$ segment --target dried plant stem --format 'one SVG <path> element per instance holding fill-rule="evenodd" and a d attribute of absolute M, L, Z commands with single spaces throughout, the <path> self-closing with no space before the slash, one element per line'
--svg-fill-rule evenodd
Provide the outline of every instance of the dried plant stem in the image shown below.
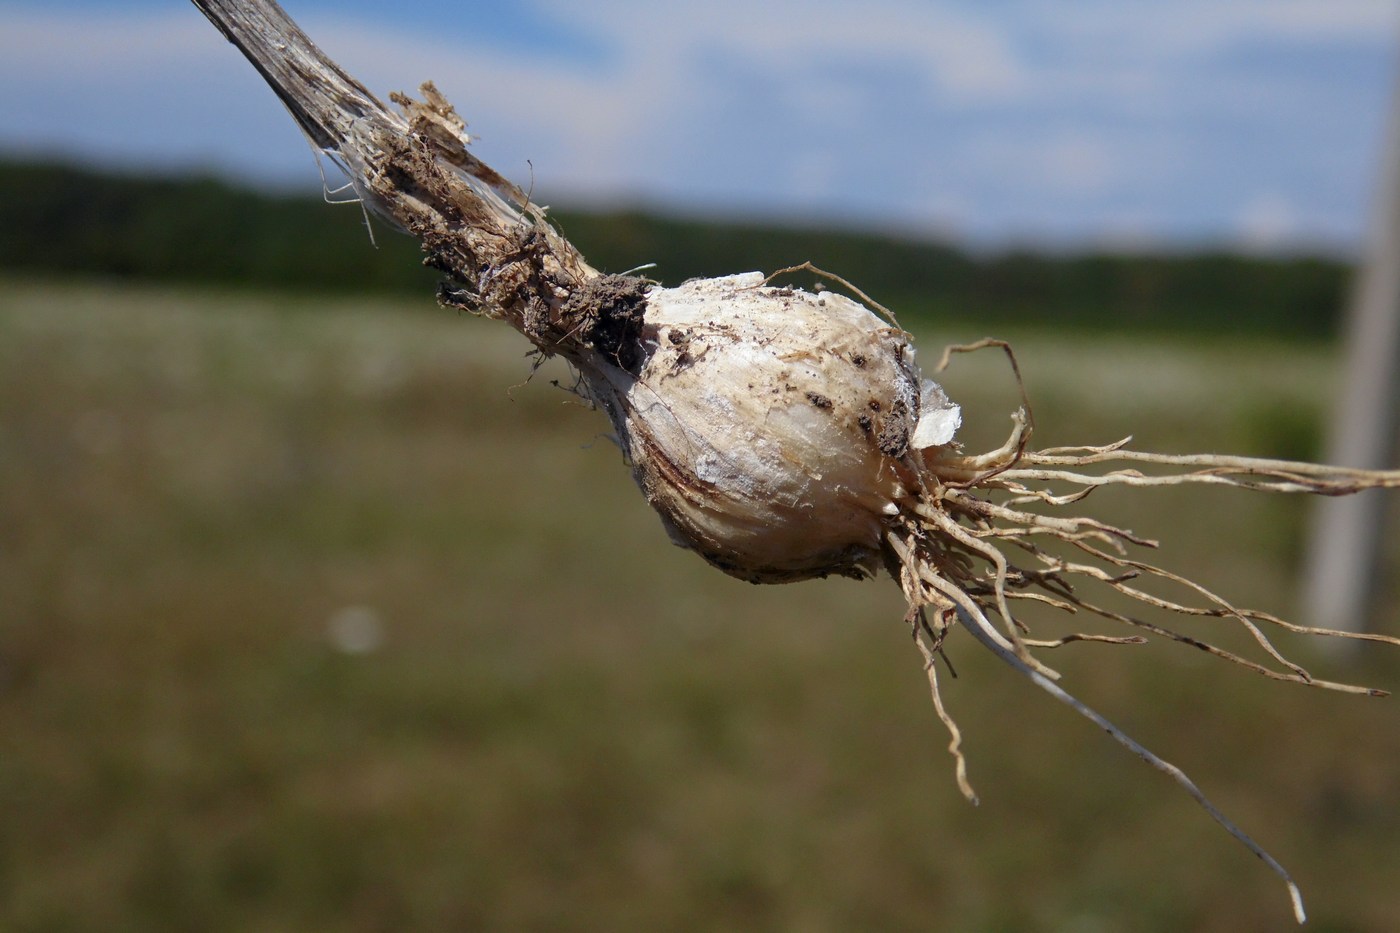
<path fill-rule="evenodd" d="M 320 50 L 273 0 L 192 0 L 261 73 L 313 145 L 344 170 L 362 203 L 423 243 L 426 263 L 449 277 L 438 293 L 442 303 L 508 322 L 546 355 L 561 354 L 582 371 L 593 371 L 622 338 L 617 321 L 600 319 L 593 291 L 605 284 L 611 299 L 628 288 L 639 292 L 641 282 L 621 276 L 600 276 L 548 222 L 526 193 L 471 154 L 464 121 L 429 81 L 420 87 L 421 102 L 394 93 L 392 110 Z"/>

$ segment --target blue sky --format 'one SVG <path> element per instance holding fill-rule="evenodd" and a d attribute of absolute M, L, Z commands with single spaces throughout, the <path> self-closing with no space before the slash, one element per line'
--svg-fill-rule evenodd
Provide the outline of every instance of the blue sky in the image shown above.
<path fill-rule="evenodd" d="M 1367 228 L 1395 81 L 1400 0 L 862 0 L 720 0 L 672 5 L 636 0 L 527 0 L 511 4 L 406 0 L 285 0 L 284 6 L 331 55 L 381 94 L 433 78 L 471 124 L 481 156 L 547 201 L 604 205 L 640 203 L 677 210 L 826 221 L 952 236 L 983 245 L 1231 241 L 1248 247 L 1354 247 Z M 61 154 L 111 166 L 204 169 L 280 187 L 315 184 L 319 178 L 308 148 L 274 98 L 192 5 L 180 1 L 0 0 L 0 152 Z"/>

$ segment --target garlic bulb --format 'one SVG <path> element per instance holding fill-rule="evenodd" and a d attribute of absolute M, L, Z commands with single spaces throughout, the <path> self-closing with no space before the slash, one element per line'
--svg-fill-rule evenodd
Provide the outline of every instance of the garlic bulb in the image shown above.
<path fill-rule="evenodd" d="M 934 383 L 921 384 L 908 336 L 846 296 L 766 286 L 761 273 L 749 273 L 648 291 L 640 339 L 646 348 L 636 373 L 605 365 L 588 382 L 592 394 L 610 416 L 638 482 L 674 540 L 728 573 L 751 582 L 783 582 L 837 574 L 860 577 L 872 575 L 882 562 L 885 525 L 920 482 L 906 459 L 916 442 L 926 447 L 949 444 L 961 416 Z"/>
<path fill-rule="evenodd" d="M 422 85 L 422 102 L 395 94 L 393 111 L 321 52 L 272 0 L 193 0 L 256 66 L 315 146 L 343 167 L 363 203 L 421 241 L 428 264 L 445 273 L 440 302 L 510 323 L 544 355 L 560 355 L 579 371 L 582 389 L 607 412 L 641 487 L 674 539 L 734 576 L 755 582 L 783 582 L 829 575 L 863 576 L 885 566 L 905 594 L 914 642 L 922 653 L 936 711 L 950 731 L 959 787 L 972 800 L 957 727 L 940 701 L 936 659 L 952 629 L 962 628 L 1002 660 L 1172 778 L 1287 883 L 1296 918 L 1304 919 L 1300 893 L 1284 868 L 1210 804 L 1194 783 L 1064 691 L 1029 649 L 1077 642 L 1140 643 L 1145 637 L 1082 633 L 1036 642 L 1020 608 L 1031 604 L 1100 618 L 1202 649 L 1275 679 L 1362 694 L 1384 692 L 1320 680 L 1280 653 L 1259 625 L 1400 644 L 1392 637 L 1308 629 L 1253 610 L 1237 608 L 1197 583 L 1129 555 L 1128 547 L 1153 547 L 1153 541 L 1088 516 L 1044 514 L 1078 502 L 1099 486 L 1225 485 L 1258 490 L 1340 495 L 1368 488 L 1400 487 L 1400 471 L 1375 472 L 1216 455 L 1161 455 L 1127 450 L 1126 443 L 1030 450 L 1032 420 L 1025 394 L 1006 445 L 984 454 L 966 456 L 954 441 L 962 412 L 918 372 L 909 337 L 850 298 L 768 286 L 757 272 L 663 288 L 630 277 L 599 275 L 548 221 L 528 195 L 471 154 L 463 120 L 431 84 Z M 1187 616 L 1235 619 L 1269 659 L 1260 663 L 1140 619 L 1119 607 L 1136 605 Z M 1178 603 L 1148 591 L 1153 582 L 1191 593 L 1195 603 Z M 1006 343 L 989 339 L 962 349 L 999 346 L 1018 369 Z"/>

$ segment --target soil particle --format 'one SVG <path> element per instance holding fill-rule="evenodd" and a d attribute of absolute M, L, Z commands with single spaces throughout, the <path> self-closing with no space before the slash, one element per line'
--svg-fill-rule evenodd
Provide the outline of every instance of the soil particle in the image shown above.
<path fill-rule="evenodd" d="M 832 401 L 825 396 L 815 392 L 806 392 L 806 398 L 817 408 L 824 411 L 831 411 L 833 407 Z"/>
<path fill-rule="evenodd" d="M 636 277 L 617 275 L 604 275 L 589 281 L 575 290 L 559 309 L 559 328 L 572 339 L 597 351 L 624 370 L 635 375 L 639 372 L 644 355 L 639 337 L 643 321 L 649 282 Z"/>
<path fill-rule="evenodd" d="M 893 402 L 889 415 L 880 424 L 877 436 L 877 444 L 882 452 L 893 458 L 900 458 L 907 452 L 910 433 L 910 429 L 907 406 L 903 401 L 898 399 Z"/>

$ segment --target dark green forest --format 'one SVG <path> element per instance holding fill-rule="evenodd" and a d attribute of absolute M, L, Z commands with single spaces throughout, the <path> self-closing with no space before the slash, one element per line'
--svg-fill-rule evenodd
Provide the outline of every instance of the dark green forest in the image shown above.
<path fill-rule="evenodd" d="M 690 219 L 640 211 L 595 212 L 554 210 L 554 219 L 596 267 L 619 272 L 654 262 L 646 274 L 671 285 L 695 276 L 784 268 L 807 261 L 853 282 L 909 322 L 951 320 L 1162 332 L 1255 333 L 1298 338 L 1328 337 L 1335 334 L 1351 272 L 1348 264 L 1326 257 L 1258 257 L 1208 250 L 1136 255 L 1112 252 L 1052 255 L 1023 250 L 981 255 L 948 243 L 789 225 Z M 318 195 L 274 195 L 209 177 L 159 177 L 105 173 L 59 164 L 0 160 L 0 272 L 57 277 L 103 276 L 259 288 L 432 294 L 438 276 L 420 265 L 416 244 L 376 219 L 373 246 L 358 206 L 326 204 Z"/>

